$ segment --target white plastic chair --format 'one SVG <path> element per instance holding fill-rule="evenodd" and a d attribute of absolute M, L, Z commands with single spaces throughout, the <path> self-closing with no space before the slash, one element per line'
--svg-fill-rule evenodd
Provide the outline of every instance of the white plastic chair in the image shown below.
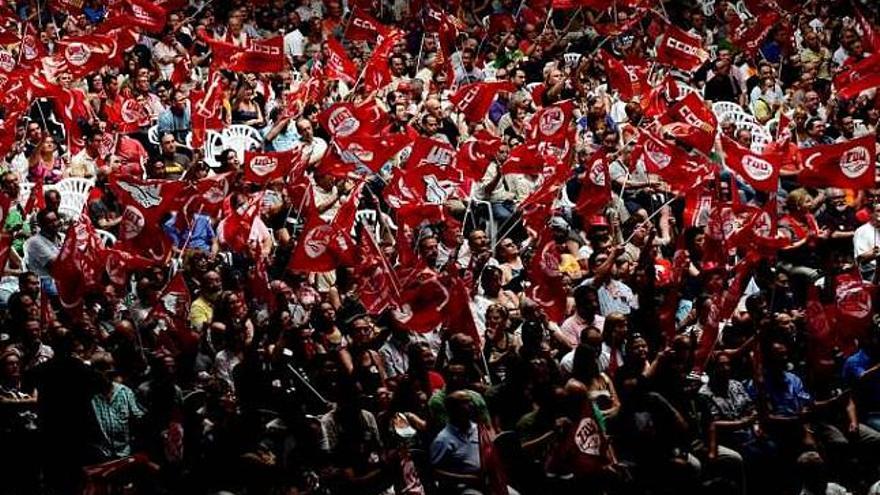
<path fill-rule="evenodd" d="M 756 123 L 748 121 L 743 121 L 735 123 L 736 130 L 747 129 L 751 132 L 752 142 L 751 149 L 753 152 L 762 153 L 766 145 L 773 141 L 772 135 L 768 132 L 766 128 Z"/>
<path fill-rule="evenodd" d="M 724 112 L 716 115 L 718 122 L 731 122 L 735 123 L 744 122 L 748 122 L 757 123 L 754 116 L 750 114 L 740 111 L 731 111 L 727 112 Z"/>
<path fill-rule="evenodd" d="M 470 213 L 472 217 L 474 216 L 473 205 L 484 205 L 488 211 L 488 218 L 489 218 L 486 231 L 490 238 L 491 244 L 493 247 L 495 245 L 496 227 L 491 202 L 484 200 L 478 199 L 479 184 L 475 182 L 470 190 L 469 200 L 472 204 Z"/>
<path fill-rule="evenodd" d="M 357 224 L 361 224 L 367 231 L 375 230 L 375 233 L 371 233 L 375 239 L 378 239 L 378 224 L 375 210 L 369 210 L 365 209 L 363 210 L 358 210 L 355 214 L 355 225 L 352 226 L 351 234 L 354 235 L 356 231 Z"/>
<path fill-rule="evenodd" d="M 483 69 L 484 80 L 488 82 L 495 81 L 496 81 L 497 68 L 493 67 L 487 67 Z"/>
<path fill-rule="evenodd" d="M 147 134 L 148 141 L 152 144 L 159 146 L 160 142 L 160 136 L 159 132 L 158 125 L 153 125 L 148 129 Z"/>
<path fill-rule="evenodd" d="M 715 12 L 715 0 L 700 0 L 700 5 L 703 15 L 707 17 L 713 17 Z"/>
<path fill-rule="evenodd" d="M 678 88 L 679 92 L 684 96 L 690 93 L 700 93 L 697 89 L 683 82 L 676 80 L 675 83 Z"/>
<path fill-rule="evenodd" d="M 572 52 L 568 52 L 563 55 L 564 60 L 566 66 L 572 68 L 572 69 L 577 68 L 578 65 L 582 56 L 580 53 Z"/>
<path fill-rule="evenodd" d="M 100 229 L 95 229 L 97 234 L 105 247 L 109 247 L 116 243 L 117 239 L 115 235 L 107 231 Z"/>
<path fill-rule="evenodd" d="M 224 148 L 231 148 L 237 153 L 239 160 L 243 161 L 245 151 L 259 149 L 262 145 L 263 139 L 259 132 L 255 129 L 249 126 L 243 125 L 232 125 L 225 128 L 220 132 L 223 137 L 223 144 Z"/>
<path fill-rule="evenodd" d="M 34 186 L 34 183 L 21 181 L 19 184 L 20 191 L 18 199 L 19 203 L 23 205 L 27 202 L 30 196 L 32 190 Z"/>
<path fill-rule="evenodd" d="M 721 114 L 732 112 L 747 113 L 739 104 L 727 101 L 720 101 L 712 103 L 712 107 L 713 113 L 720 118 Z"/>
<path fill-rule="evenodd" d="M 221 133 L 211 130 L 207 130 L 205 138 L 205 142 L 203 147 L 205 163 L 211 168 L 216 168 L 220 166 L 217 156 L 225 149 L 224 137 Z"/>
<path fill-rule="evenodd" d="M 94 185 L 94 180 L 92 179 L 73 177 L 65 178 L 55 184 L 55 187 L 63 196 L 65 192 L 70 192 L 88 195 L 89 192 Z"/>
<path fill-rule="evenodd" d="M 73 218 L 79 218 L 88 199 L 88 194 L 71 191 L 61 191 L 61 199 L 59 207 L 60 212 Z"/>

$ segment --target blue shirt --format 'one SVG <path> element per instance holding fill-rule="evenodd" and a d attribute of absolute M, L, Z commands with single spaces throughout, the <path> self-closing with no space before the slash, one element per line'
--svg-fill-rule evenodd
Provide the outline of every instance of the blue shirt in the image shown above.
<path fill-rule="evenodd" d="M 480 472 L 480 449 L 477 423 L 471 422 L 468 431 L 464 431 L 448 423 L 438 434 L 430 446 L 430 461 L 432 466 L 439 469 L 460 474 L 472 474 Z"/>
<path fill-rule="evenodd" d="M 880 411 L 880 374 L 876 374 L 865 382 L 861 384 L 856 383 L 866 371 L 876 364 L 876 361 L 863 350 L 860 350 L 848 358 L 843 365 L 842 376 L 845 382 L 852 388 L 858 391 L 859 404 L 866 408 L 870 412 Z"/>
<path fill-rule="evenodd" d="M 182 230 L 178 230 L 176 223 L 176 212 L 169 220 L 164 223 L 163 229 L 168 236 L 172 241 L 175 247 L 181 249 L 185 243 L 188 249 L 210 252 L 216 234 L 210 219 L 207 215 L 197 214 L 192 218 L 190 228 L 192 235 L 186 229 Z M 189 240 L 187 244 L 187 236 L 189 236 Z"/>
<path fill-rule="evenodd" d="M 160 134 L 168 132 L 172 133 L 179 143 L 185 143 L 187 135 L 192 129 L 190 108 L 186 107 L 181 115 L 176 115 L 170 108 L 160 113 L 157 119 L 158 130 Z"/>
<path fill-rule="evenodd" d="M 267 150 L 271 151 L 282 152 L 293 149 L 297 144 L 300 138 L 300 136 L 295 127 L 296 126 L 289 123 L 270 141 L 267 141 Z M 268 134 L 274 126 L 274 124 L 265 126 L 262 133 L 265 139 Z"/>
<path fill-rule="evenodd" d="M 807 406 L 812 403 L 813 399 L 809 392 L 805 389 L 802 380 L 796 375 L 789 372 L 784 372 L 783 379 L 779 381 L 765 377 L 764 385 L 770 402 L 770 412 L 775 415 L 784 416 L 796 416 Z M 747 387 L 747 392 L 753 400 L 757 397 L 757 391 L 754 382 L 750 380 Z"/>

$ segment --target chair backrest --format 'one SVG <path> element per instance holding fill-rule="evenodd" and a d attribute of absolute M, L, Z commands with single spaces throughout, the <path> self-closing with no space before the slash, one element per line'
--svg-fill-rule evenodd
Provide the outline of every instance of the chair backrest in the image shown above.
<path fill-rule="evenodd" d="M 63 179 L 55 184 L 57 190 L 63 195 L 67 192 L 79 193 L 85 195 L 87 195 L 90 190 L 94 185 L 94 180 L 84 178 L 72 177 Z"/>
<path fill-rule="evenodd" d="M 107 231 L 100 229 L 95 229 L 95 230 L 105 247 L 109 247 L 116 243 L 117 239 L 115 235 Z"/>
<path fill-rule="evenodd" d="M 27 202 L 30 196 L 32 190 L 34 186 L 34 183 L 23 181 L 19 183 L 19 189 L 20 189 L 18 201 L 23 205 Z"/>
<path fill-rule="evenodd" d="M 742 111 L 728 111 L 716 115 L 719 123 L 724 122 L 731 122 L 735 123 L 744 122 L 748 122 L 757 123 L 753 115 L 746 113 Z"/>
<path fill-rule="evenodd" d="M 262 137 L 259 132 L 249 126 L 239 125 L 233 125 L 224 129 L 221 133 L 223 137 L 223 149 L 227 148 L 231 148 L 237 153 L 239 160 L 244 160 L 244 155 L 245 151 L 259 149 L 262 145 Z"/>
<path fill-rule="evenodd" d="M 690 93 L 700 93 L 697 89 L 687 84 L 677 80 L 675 82 L 677 86 L 679 91 L 682 95 L 686 95 Z"/>
<path fill-rule="evenodd" d="M 483 69 L 484 79 L 487 82 L 496 80 L 497 69 L 493 67 L 487 67 Z"/>
<path fill-rule="evenodd" d="M 204 160 L 207 165 L 212 168 L 216 168 L 220 166 L 217 156 L 225 149 L 224 135 L 220 133 L 210 130 L 208 130 L 206 134 L 205 141 L 203 148 L 204 154 Z"/>
<path fill-rule="evenodd" d="M 576 68 L 578 65 L 582 56 L 580 53 L 572 52 L 568 52 L 563 55 L 564 60 L 566 65 L 571 68 Z"/>
<path fill-rule="evenodd" d="M 148 140 L 151 144 L 158 145 L 160 144 L 160 137 L 158 125 L 153 125 L 148 129 L 147 134 Z"/>
<path fill-rule="evenodd" d="M 71 191 L 62 191 L 59 209 L 62 213 L 75 219 L 79 217 L 83 210 L 88 198 L 88 194 Z"/>
<path fill-rule="evenodd" d="M 377 212 L 374 210 L 369 210 L 365 209 L 363 210 L 358 210 L 355 214 L 355 224 L 359 223 L 376 238 L 378 238 L 379 230 L 379 226 L 377 218 Z M 352 235 L 354 235 L 356 228 L 356 224 L 352 228 Z"/>
<path fill-rule="evenodd" d="M 735 103 L 726 101 L 720 101 L 712 103 L 712 109 L 715 114 L 720 117 L 721 114 L 729 112 L 735 112 L 746 113 L 744 109 L 739 105 Z"/>

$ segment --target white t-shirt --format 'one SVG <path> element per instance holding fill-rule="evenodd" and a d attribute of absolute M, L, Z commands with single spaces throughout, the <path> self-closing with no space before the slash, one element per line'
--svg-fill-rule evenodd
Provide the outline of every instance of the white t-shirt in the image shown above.
<path fill-rule="evenodd" d="M 880 231 L 869 222 L 856 229 L 853 240 L 854 248 L 854 257 L 871 252 L 875 247 L 880 246 Z M 876 268 L 876 259 L 863 265 L 867 267 Z"/>

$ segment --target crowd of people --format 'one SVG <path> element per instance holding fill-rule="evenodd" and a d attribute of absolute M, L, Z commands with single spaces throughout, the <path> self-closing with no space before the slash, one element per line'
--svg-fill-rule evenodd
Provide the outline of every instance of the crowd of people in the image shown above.
<path fill-rule="evenodd" d="M 879 494 L 880 485 L 880 320 L 877 309 L 880 245 L 880 193 L 875 174 L 880 124 L 880 8 L 872 1 L 512 0 L 265 0 L 256 2 L 199 0 L 14 0 L 0 4 L 0 224 L 0 433 L 2 493 L 465 494 L 534 493 L 671 494 Z"/>

